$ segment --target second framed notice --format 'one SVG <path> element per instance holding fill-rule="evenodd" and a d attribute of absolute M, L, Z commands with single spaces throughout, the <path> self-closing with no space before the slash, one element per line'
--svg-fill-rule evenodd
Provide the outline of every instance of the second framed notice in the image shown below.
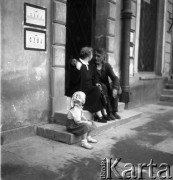
<path fill-rule="evenodd" d="M 27 50 L 33 50 L 42 51 L 46 51 L 46 33 L 45 31 L 28 28 L 25 28 L 24 31 L 24 49 Z"/>

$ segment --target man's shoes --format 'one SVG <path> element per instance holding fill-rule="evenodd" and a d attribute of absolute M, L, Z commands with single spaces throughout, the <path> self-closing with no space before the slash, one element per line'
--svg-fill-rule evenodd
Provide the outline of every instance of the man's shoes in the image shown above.
<path fill-rule="evenodd" d="M 111 120 L 108 115 L 103 115 L 103 117 L 106 121 L 110 121 Z"/>
<path fill-rule="evenodd" d="M 103 115 L 102 117 L 100 117 L 96 115 L 95 114 L 94 121 L 102 123 L 107 123 L 107 121 L 108 120 L 104 119 Z"/>
<path fill-rule="evenodd" d="M 114 115 L 113 115 L 111 112 L 108 116 L 110 120 L 115 120 L 116 119 Z"/>
<path fill-rule="evenodd" d="M 120 114 L 119 116 L 116 112 L 113 114 L 116 119 L 121 119 L 121 118 Z"/>

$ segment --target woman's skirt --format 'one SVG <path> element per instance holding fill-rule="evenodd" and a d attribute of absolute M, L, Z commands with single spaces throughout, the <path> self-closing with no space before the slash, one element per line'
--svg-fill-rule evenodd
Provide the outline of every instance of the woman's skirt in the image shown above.
<path fill-rule="evenodd" d="M 84 91 L 86 95 L 86 101 L 84 105 L 84 110 L 85 110 L 89 111 L 93 113 L 98 112 L 98 111 L 103 109 L 103 105 L 101 101 L 101 94 L 99 88 L 96 86 L 91 86 L 89 87 L 82 91 Z"/>

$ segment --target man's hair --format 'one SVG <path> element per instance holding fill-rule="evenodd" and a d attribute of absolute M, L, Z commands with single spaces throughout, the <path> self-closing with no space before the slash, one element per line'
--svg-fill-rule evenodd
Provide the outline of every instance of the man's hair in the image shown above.
<path fill-rule="evenodd" d="M 105 57 L 106 55 L 106 53 L 104 49 L 102 48 L 98 48 L 96 49 L 95 50 L 95 54 L 99 54 Z"/>
<path fill-rule="evenodd" d="M 93 48 L 89 47 L 83 47 L 80 52 L 80 58 L 82 59 L 86 59 L 84 58 L 90 57 L 93 52 Z"/>

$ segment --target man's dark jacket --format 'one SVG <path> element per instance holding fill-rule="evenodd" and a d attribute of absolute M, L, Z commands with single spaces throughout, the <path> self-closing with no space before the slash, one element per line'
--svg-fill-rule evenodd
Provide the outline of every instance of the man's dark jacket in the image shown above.
<path fill-rule="evenodd" d="M 109 93 L 113 91 L 111 90 L 114 89 L 119 90 L 120 88 L 120 83 L 119 79 L 115 74 L 113 71 L 113 70 L 112 66 L 108 63 L 107 62 L 103 62 L 102 68 L 99 72 L 96 68 L 96 82 L 101 84 L 102 86 L 102 84 L 106 85 L 107 89 L 108 89 Z M 111 79 L 111 83 L 109 79 L 109 77 Z"/>

